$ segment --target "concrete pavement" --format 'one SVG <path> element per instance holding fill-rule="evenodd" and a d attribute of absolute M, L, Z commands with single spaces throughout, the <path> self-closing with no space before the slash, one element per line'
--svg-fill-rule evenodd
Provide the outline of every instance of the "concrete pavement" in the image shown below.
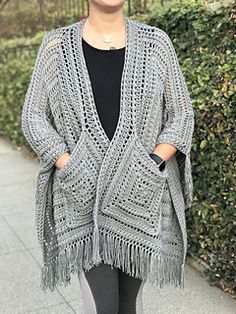
<path fill-rule="evenodd" d="M 38 167 L 38 161 L 26 157 L 22 152 L 15 150 L 7 140 L 0 138 L 0 173 L 1 177 L 0 188 L 0 299 L 0 314 L 69 314 L 73 313 L 84 314 L 81 293 L 78 280 L 75 275 L 70 286 L 57 288 L 54 292 L 43 293 L 39 287 L 39 269 L 41 262 L 41 251 L 37 241 L 34 220 L 33 199 L 35 178 Z M 201 275 L 187 264 L 186 269 L 186 288 L 182 291 L 170 286 L 163 289 L 156 289 L 147 283 L 143 291 L 144 314 L 236 314 L 236 302 L 217 287 L 211 287 Z"/>

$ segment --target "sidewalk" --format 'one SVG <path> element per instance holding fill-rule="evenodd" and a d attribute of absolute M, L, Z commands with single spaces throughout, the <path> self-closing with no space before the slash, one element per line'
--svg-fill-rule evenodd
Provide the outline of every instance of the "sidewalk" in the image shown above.
<path fill-rule="evenodd" d="M 4 139 L 0 137 L 0 172 L 1 178 L 0 189 L 1 193 L 0 206 L 0 270 L 0 314 L 21 314 L 25 313 L 44 314 L 83 314 L 81 293 L 78 279 L 74 275 L 71 286 L 61 287 L 52 292 L 43 293 L 39 287 L 39 269 L 41 262 L 41 251 L 37 242 L 34 221 L 33 199 L 34 191 L 34 182 L 38 167 L 38 162 L 25 157 L 22 153 L 12 149 L 11 145 Z M 211 287 L 201 275 L 186 264 L 186 288 L 182 291 L 171 286 L 161 289 L 153 288 L 150 284 L 146 284 L 143 292 L 144 314 L 236 314 L 236 302 L 216 287 Z"/>

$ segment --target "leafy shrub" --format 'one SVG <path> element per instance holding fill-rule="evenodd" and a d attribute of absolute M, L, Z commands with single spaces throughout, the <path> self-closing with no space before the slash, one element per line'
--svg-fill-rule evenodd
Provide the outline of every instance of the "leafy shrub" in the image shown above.
<path fill-rule="evenodd" d="M 21 130 L 20 121 L 20 115 L 21 109 L 24 99 L 26 90 L 29 83 L 30 75 L 33 66 L 34 60 L 26 59 L 28 60 L 14 58 L 16 59 L 11 59 L 5 64 L 1 65 L 1 74 L 4 79 L 5 80 L 1 80 L 0 85 L 0 132 L 5 135 L 6 135 L 17 145 L 25 143 Z"/>
<path fill-rule="evenodd" d="M 183 5 L 177 4 L 162 13 L 154 12 L 147 22 L 165 30 L 173 41 L 191 96 L 192 102 L 196 116 L 195 121 L 196 122 L 192 147 L 192 165 L 194 185 L 194 199 L 193 206 L 186 213 L 189 243 L 188 252 L 192 255 L 201 259 L 207 265 L 206 274 L 211 283 L 218 285 L 226 291 L 234 293 L 236 288 L 235 275 L 235 262 L 236 242 L 235 237 L 236 215 L 236 193 L 235 189 L 236 175 L 235 171 L 236 165 L 236 131 L 235 127 L 236 115 L 236 74 L 235 70 L 236 64 L 236 44 L 234 36 L 235 30 L 235 6 L 223 8 L 215 12 L 205 8 L 200 2 L 191 5 L 187 4 Z"/>

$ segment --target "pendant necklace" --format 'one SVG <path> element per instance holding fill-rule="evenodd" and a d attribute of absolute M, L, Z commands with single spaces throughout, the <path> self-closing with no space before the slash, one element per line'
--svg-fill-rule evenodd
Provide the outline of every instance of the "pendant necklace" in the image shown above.
<path fill-rule="evenodd" d="M 109 38 L 105 38 L 104 35 L 103 35 L 99 32 L 102 38 L 103 38 L 103 42 L 109 44 L 114 41 L 112 39 L 116 36 L 121 34 L 116 32 Z M 115 48 L 117 47 L 113 46 L 108 47 L 111 49 L 109 50 L 112 50 L 117 49 Z M 123 26 L 122 24 L 121 29 Z"/>

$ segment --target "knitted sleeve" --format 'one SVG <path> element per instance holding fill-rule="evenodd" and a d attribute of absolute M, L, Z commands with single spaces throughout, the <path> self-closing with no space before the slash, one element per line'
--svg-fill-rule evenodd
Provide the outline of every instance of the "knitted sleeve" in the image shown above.
<path fill-rule="evenodd" d="M 28 143 L 38 156 L 41 163 L 44 168 L 48 169 L 52 167 L 56 161 L 64 152 L 69 151 L 63 137 L 59 135 L 55 128 L 52 125 L 50 118 L 51 114 L 50 113 L 47 85 L 45 83 L 45 71 L 50 72 L 50 68 L 46 68 L 49 63 L 50 51 L 51 44 L 50 43 L 50 31 L 44 37 L 40 45 L 29 85 L 26 94 L 22 110 L 21 119 L 23 133 Z"/>
<path fill-rule="evenodd" d="M 178 153 L 182 153 L 186 155 L 190 152 L 191 146 L 192 135 L 194 128 L 194 112 L 191 103 L 191 101 L 187 86 L 180 67 L 175 50 L 169 35 L 165 32 L 165 47 L 167 67 L 164 85 L 164 101 L 163 99 L 165 121 L 161 132 L 157 139 L 157 144 L 162 143 L 168 143 L 174 145 L 178 149 Z"/>

